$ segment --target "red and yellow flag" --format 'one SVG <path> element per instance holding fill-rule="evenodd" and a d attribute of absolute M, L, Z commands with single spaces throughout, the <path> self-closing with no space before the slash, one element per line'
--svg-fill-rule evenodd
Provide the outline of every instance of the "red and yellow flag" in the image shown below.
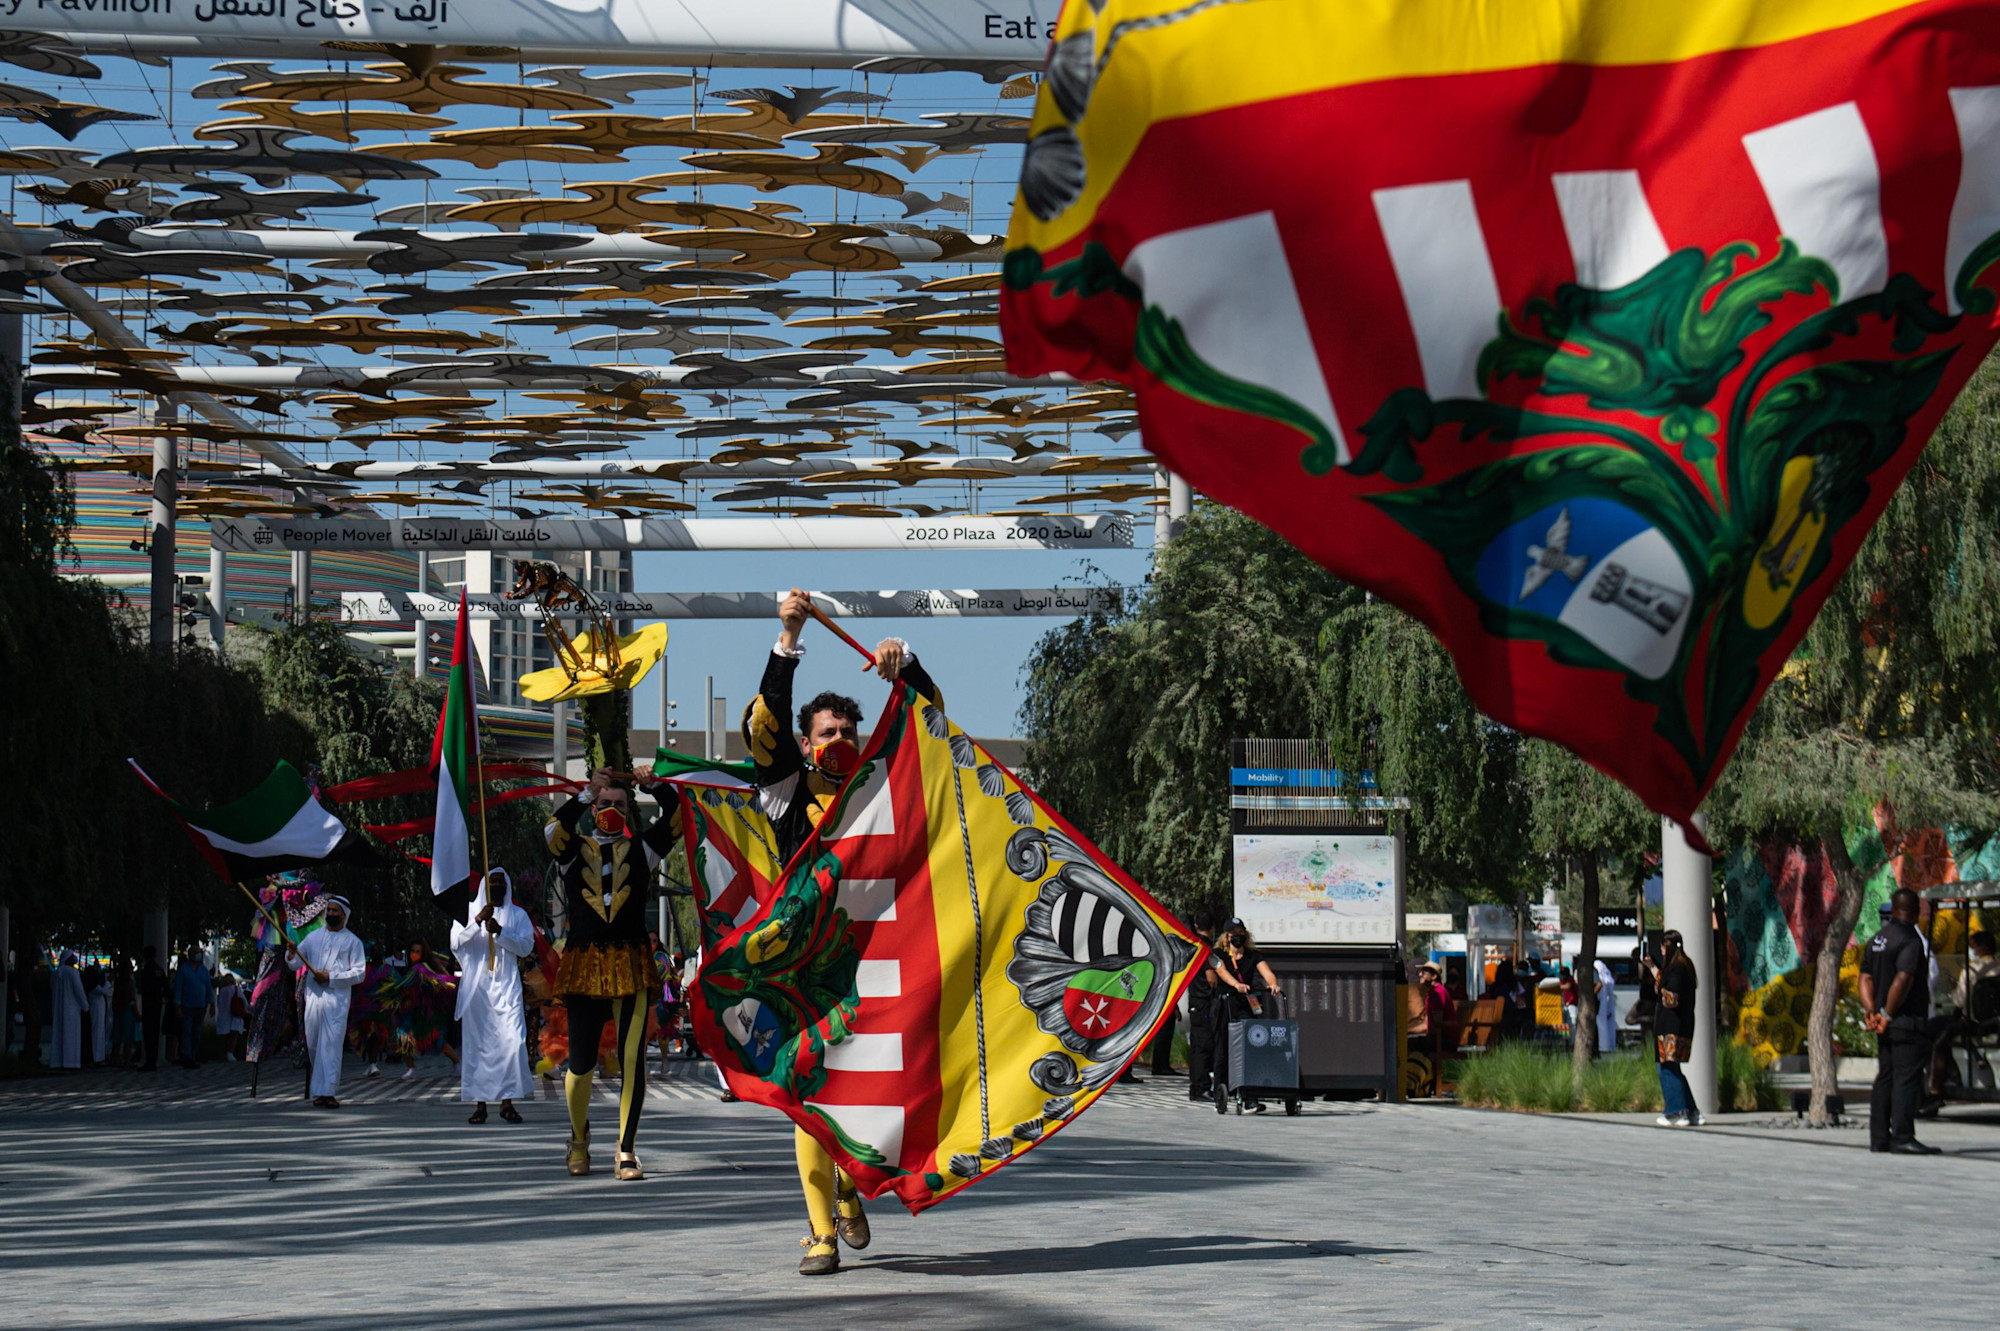
<path fill-rule="evenodd" d="M 869 1197 L 891 1190 L 915 1213 L 1000 1168 L 1071 1122 L 1109 1086 L 1162 1025 L 1206 949 L 1142 890 L 931 704 L 899 684 L 839 802 L 789 864 L 782 867 L 754 791 L 683 785 L 683 833 L 703 922 L 704 961 L 689 1000 L 698 1036 L 739 1097 L 781 1109 L 821 1142 Z"/>
<path fill-rule="evenodd" d="M 1065 7 L 1032 124 L 1004 270 L 1002 323 L 1014 372 L 1119 379 L 1135 386 L 1146 445 L 1201 490 L 1262 520 L 1337 574 L 1381 593 L 1431 626 L 1480 707 L 1505 723 L 1562 742 L 1664 811 L 1685 819 L 1717 777 L 1746 722 L 1961 385 L 1993 344 L 2000 241 L 2000 8 L 1971 0 L 1573 0 L 1349 0 L 1094 0 Z"/>

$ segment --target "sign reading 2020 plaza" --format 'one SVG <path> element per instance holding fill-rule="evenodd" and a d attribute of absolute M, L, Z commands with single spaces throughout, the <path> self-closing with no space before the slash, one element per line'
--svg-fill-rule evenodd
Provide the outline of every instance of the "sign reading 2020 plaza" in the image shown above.
<path fill-rule="evenodd" d="M 619 519 L 510 521 L 454 518 L 326 519 L 247 518 L 214 522 L 214 543 L 224 551 L 289 550 L 372 551 L 533 550 L 1002 550 L 1131 548 L 1133 523 L 1127 515 L 1053 516 L 1046 517 L 926 519 L 840 518 Z"/>

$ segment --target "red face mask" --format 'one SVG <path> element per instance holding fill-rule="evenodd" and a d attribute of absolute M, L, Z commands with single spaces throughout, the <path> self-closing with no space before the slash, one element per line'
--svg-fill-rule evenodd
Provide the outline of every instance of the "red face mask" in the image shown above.
<path fill-rule="evenodd" d="M 846 739 L 835 739 L 818 747 L 814 754 L 814 765 L 827 776 L 837 781 L 845 780 L 859 765 L 860 754 L 856 745 Z"/>
<path fill-rule="evenodd" d="M 623 813 L 614 806 L 607 806 L 596 811 L 595 818 L 598 829 L 607 835 L 620 836 L 626 834 L 627 826 Z"/>

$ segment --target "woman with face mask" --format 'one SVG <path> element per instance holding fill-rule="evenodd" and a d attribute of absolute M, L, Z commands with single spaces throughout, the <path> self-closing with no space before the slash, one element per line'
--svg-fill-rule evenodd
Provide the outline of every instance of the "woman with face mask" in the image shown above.
<path fill-rule="evenodd" d="M 1665 1127 L 1699 1126 L 1702 1121 L 1682 1065 L 1691 1054 L 1695 1019 L 1696 971 L 1684 950 L 1682 936 L 1677 930 L 1665 930 L 1661 936 L 1660 956 L 1643 962 L 1656 985 L 1659 1001 L 1653 1018 L 1664 1110 L 1656 1122 Z"/>

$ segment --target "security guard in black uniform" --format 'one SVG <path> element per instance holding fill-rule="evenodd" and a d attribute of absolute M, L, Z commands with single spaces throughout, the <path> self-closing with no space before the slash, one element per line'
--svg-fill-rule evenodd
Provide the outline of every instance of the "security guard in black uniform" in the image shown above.
<path fill-rule="evenodd" d="M 1914 1123 L 1925 1069 L 1929 1059 L 1930 953 L 1928 942 L 1916 926 L 1921 902 L 1915 892 L 1904 887 L 1891 895 L 1891 916 L 1865 948 L 1858 982 L 1865 1023 L 1878 1037 L 1878 1072 L 1871 1094 L 1871 1151 L 1934 1155 L 1941 1152 L 1916 1140 Z"/>

